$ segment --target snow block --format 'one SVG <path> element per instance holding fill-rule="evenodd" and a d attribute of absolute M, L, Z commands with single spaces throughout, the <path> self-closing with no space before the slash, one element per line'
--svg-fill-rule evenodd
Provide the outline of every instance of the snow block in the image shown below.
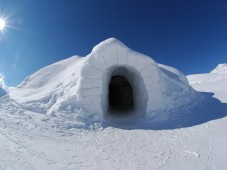
<path fill-rule="evenodd" d="M 86 62 L 91 65 L 95 66 L 95 67 L 100 69 L 98 70 L 103 70 L 104 71 L 108 66 L 106 62 L 105 61 L 103 56 L 99 57 L 101 56 L 94 55 L 94 57 L 89 57 L 87 61 Z"/>
<path fill-rule="evenodd" d="M 138 59 L 137 55 L 128 53 L 128 56 L 126 64 L 127 65 L 134 67 L 134 66 L 136 63 Z"/>
<path fill-rule="evenodd" d="M 82 69 L 81 76 L 84 78 L 102 78 L 101 76 L 103 71 L 99 69 L 92 65 L 86 64 L 85 63 L 85 67 L 86 68 Z"/>
<path fill-rule="evenodd" d="M 102 86 L 102 79 L 93 79 L 92 82 L 92 87 L 95 88 L 99 87 L 100 89 Z"/>
<path fill-rule="evenodd" d="M 93 87 L 92 80 L 93 79 L 82 79 L 80 80 L 81 86 L 81 88 L 92 88 Z"/>
<path fill-rule="evenodd" d="M 117 49 L 118 64 L 120 66 L 125 65 L 127 61 L 128 55 L 128 50 L 124 48 L 118 46 Z"/>
<path fill-rule="evenodd" d="M 104 50 L 101 55 L 103 56 L 105 62 L 107 63 L 108 67 L 112 66 L 113 65 L 117 65 L 118 63 L 117 51 L 115 46 L 111 46 L 113 47 L 109 47 Z"/>
<path fill-rule="evenodd" d="M 102 88 L 89 88 L 87 89 L 82 89 L 81 91 L 81 95 L 84 96 L 99 95 L 101 95 L 102 91 Z"/>

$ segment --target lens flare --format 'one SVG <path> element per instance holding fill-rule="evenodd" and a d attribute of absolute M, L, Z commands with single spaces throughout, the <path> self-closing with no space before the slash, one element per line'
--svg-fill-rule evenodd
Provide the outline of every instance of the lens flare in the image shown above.
<path fill-rule="evenodd" d="M 6 20 L 4 18 L 0 18 L 0 31 L 3 31 L 6 27 Z"/>

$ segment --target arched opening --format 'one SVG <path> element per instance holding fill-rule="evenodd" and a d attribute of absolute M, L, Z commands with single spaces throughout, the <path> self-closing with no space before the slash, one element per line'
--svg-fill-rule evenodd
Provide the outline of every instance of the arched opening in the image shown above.
<path fill-rule="evenodd" d="M 119 75 L 114 75 L 116 76 L 112 76 L 109 85 L 109 92 L 108 96 L 109 100 L 109 111 L 112 115 L 121 116 L 126 115 L 130 113 L 130 111 L 133 111 L 134 107 L 133 94 L 133 90 L 132 86 L 127 79 L 123 76 Z"/>
<path fill-rule="evenodd" d="M 101 106 L 105 117 L 110 119 L 114 117 L 135 117 L 142 116 L 146 114 L 147 102 L 148 97 L 145 85 L 144 86 L 144 81 L 140 73 L 134 68 L 125 64 L 124 66 L 112 66 L 106 69 L 105 73 L 104 71 L 102 86 L 103 88 L 101 98 Z M 116 94 L 120 93 L 120 95 Z"/>

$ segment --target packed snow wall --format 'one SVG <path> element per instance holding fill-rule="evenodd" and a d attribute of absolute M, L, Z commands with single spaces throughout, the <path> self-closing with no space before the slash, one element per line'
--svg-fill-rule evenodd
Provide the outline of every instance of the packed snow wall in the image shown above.
<path fill-rule="evenodd" d="M 133 91 L 134 113 L 142 115 L 153 110 L 157 109 L 167 100 L 163 100 L 162 95 L 164 85 L 165 82 L 162 80 L 163 76 L 161 71 L 156 62 L 149 57 L 136 52 L 128 48 L 118 40 L 111 38 L 98 45 L 94 48 L 92 52 L 87 58 L 81 70 L 80 91 L 80 96 L 79 100 L 82 106 L 92 112 L 104 113 L 102 114 L 107 115 L 109 114 L 108 106 L 109 108 L 109 102 L 108 98 L 109 92 L 109 85 L 112 77 L 117 75 L 125 77 L 130 83 L 132 87 Z"/>

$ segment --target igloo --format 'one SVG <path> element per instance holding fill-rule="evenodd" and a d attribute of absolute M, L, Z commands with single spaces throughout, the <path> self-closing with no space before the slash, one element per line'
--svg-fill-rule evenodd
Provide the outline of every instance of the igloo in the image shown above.
<path fill-rule="evenodd" d="M 11 98 L 26 109 L 45 114 L 53 115 L 71 113 L 78 113 L 78 110 L 84 110 L 82 117 L 86 115 L 94 116 L 101 119 L 110 116 L 124 116 L 128 115 L 133 116 L 155 116 L 162 109 L 162 113 L 166 113 L 173 108 L 177 109 L 187 103 L 193 101 L 193 97 L 196 93 L 189 85 L 186 77 L 179 71 L 172 67 L 156 63 L 152 58 L 132 50 L 115 38 L 110 38 L 100 43 L 94 47 L 90 54 L 84 57 L 74 56 L 43 68 L 27 78 L 16 88 L 11 89 L 9 94 Z"/>
<path fill-rule="evenodd" d="M 134 51 L 125 46 L 123 43 L 116 39 L 112 38 L 104 41 L 97 45 L 88 56 L 81 70 L 80 89 L 79 101 L 82 107 L 92 112 L 102 113 L 104 116 L 113 115 L 135 115 L 142 116 L 147 113 L 150 113 L 155 110 L 173 106 L 177 104 L 173 102 L 181 101 L 180 103 L 186 99 L 179 99 L 180 95 L 190 92 L 190 89 L 186 77 L 180 72 L 174 68 L 158 64 L 150 57 Z"/>

